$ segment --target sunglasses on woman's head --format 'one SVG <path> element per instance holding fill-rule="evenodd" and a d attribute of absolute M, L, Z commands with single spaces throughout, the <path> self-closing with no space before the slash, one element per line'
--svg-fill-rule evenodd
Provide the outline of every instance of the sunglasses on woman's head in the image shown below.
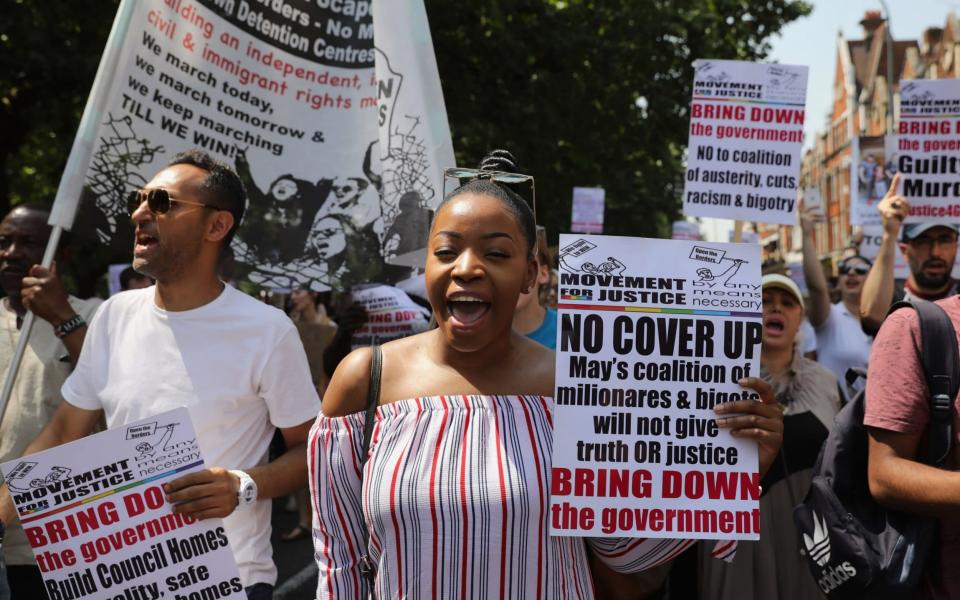
<path fill-rule="evenodd" d="M 838 266 L 838 271 L 840 275 L 844 275 L 848 274 L 852 272 L 858 275 L 865 275 L 870 271 L 870 267 L 864 264 L 852 265 L 842 264 Z"/>
<path fill-rule="evenodd" d="M 451 190 L 447 190 L 447 181 L 455 182 L 453 189 L 477 180 L 489 180 L 507 189 L 520 196 L 530 207 L 535 212 L 535 186 L 533 176 L 529 175 L 508 172 L 494 171 L 455 167 L 444 169 L 444 197 Z"/>
<path fill-rule="evenodd" d="M 216 210 L 218 208 L 208 204 L 171 197 L 168 191 L 162 188 L 154 188 L 147 190 L 144 189 L 131 192 L 127 200 L 127 207 L 128 213 L 131 217 L 137 211 L 144 201 L 146 201 L 149 209 L 153 214 L 159 215 L 167 213 L 170 209 L 172 201 L 173 202 L 211 208 Z"/>

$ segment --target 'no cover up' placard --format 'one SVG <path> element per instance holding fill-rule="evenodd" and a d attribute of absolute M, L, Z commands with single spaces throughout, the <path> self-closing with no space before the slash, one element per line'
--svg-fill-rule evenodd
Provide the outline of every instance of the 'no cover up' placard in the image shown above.
<path fill-rule="evenodd" d="M 692 216 L 714 217 L 793 225 L 799 179 L 807 79 L 807 67 L 720 60 L 698 60 L 695 65 L 684 204 L 684 214 Z"/>
<path fill-rule="evenodd" d="M 901 175 L 901 193 L 911 202 L 911 210 L 904 222 L 924 222 L 955 223 L 960 221 L 960 80 L 955 79 L 903 81 L 901 87 L 901 111 L 897 142 L 897 168 Z"/>
<path fill-rule="evenodd" d="M 220 519 L 199 520 L 173 513 L 160 486 L 179 476 L 205 468 L 187 408 L 181 408 L 0 465 L 41 573 L 49 599 L 136 600 L 215 598 L 247 598 Z"/>
<path fill-rule="evenodd" d="M 713 408 L 718 402 L 759 397 L 735 384 L 740 378 L 758 374 L 762 308 L 759 247 L 754 245 L 565 234 L 560 236 L 559 316 L 551 506 L 552 535 L 729 539 L 759 539 L 759 481 L 756 443 L 735 438 L 717 427 Z"/>

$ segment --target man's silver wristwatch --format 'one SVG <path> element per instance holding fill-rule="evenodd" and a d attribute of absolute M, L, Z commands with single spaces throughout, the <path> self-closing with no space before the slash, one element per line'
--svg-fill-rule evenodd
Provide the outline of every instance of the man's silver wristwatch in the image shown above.
<path fill-rule="evenodd" d="M 238 510 L 246 509 L 256 504 L 258 492 L 256 482 L 245 472 L 241 470 L 231 470 L 230 472 L 239 478 L 238 499 Z"/>

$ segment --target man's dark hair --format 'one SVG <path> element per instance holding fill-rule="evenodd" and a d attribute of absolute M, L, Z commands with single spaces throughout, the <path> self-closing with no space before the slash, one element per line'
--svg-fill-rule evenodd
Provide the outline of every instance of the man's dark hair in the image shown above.
<path fill-rule="evenodd" d="M 197 148 L 176 154 L 168 166 L 183 164 L 194 166 L 209 172 L 201 185 L 200 192 L 206 196 L 211 205 L 221 210 L 229 211 L 234 216 L 234 223 L 224 240 L 224 246 L 228 248 L 241 222 L 245 211 L 247 195 L 242 182 L 234 170 L 228 165 L 214 158 Z"/>

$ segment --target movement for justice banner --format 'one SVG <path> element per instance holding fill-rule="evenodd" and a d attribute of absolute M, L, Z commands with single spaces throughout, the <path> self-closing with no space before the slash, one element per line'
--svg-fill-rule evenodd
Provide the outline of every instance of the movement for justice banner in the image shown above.
<path fill-rule="evenodd" d="M 129 255 L 133 237 L 125 200 L 180 151 L 199 147 L 235 167 L 250 195 L 246 217 L 232 245 L 237 276 L 269 288 L 343 289 L 360 282 L 384 282 L 404 277 L 422 257 L 431 216 L 442 195 L 442 169 L 455 164 L 423 0 L 399 0 L 395 2 L 284 0 L 137 0 L 117 53 L 116 68 L 107 89 L 93 91 L 107 96 L 86 174 L 76 228 Z"/>
<path fill-rule="evenodd" d="M 558 330 L 551 510 L 552 535 L 729 539 L 759 539 L 759 481 L 756 442 L 738 440 L 717 426 L 713 407 L 721 402 L 759 397 L 735 383 L 741 378 L 758 375 L 762 324 L 762 301 L 758 245 L 564 234 L 560 236 L 559 326 Z"/>
<path fill-rule="evenodd" d="M 161 486 L 174 478 L 205 468 L 187 408 L 181 408 L 0 465 L 33 552 L 50 599 L 137 600 L 208 598 L 246 598 L 221 519 L 200 520 L 172 513 Z"/>
<path fill-rule="evenodd" d="M 699 60 L 694 63 L 695 73 L 690 111 L 690 129 L 683 205 L 684 215 L 722 218 L 790 225 L 794 224 L 800 167 L 808 67 L 723 60 Z"/>
<path fill-rule="evenodd" d="M 900 118 L 897 143 L 898 170 L 901 174 L 901 194 L 911 202 L 911 209 L 905 223 L 920 222 L 955 223 L 960 221 L 960 80 L 954 79 L 936 80 L 906 80 L 900 83 Z"/>

